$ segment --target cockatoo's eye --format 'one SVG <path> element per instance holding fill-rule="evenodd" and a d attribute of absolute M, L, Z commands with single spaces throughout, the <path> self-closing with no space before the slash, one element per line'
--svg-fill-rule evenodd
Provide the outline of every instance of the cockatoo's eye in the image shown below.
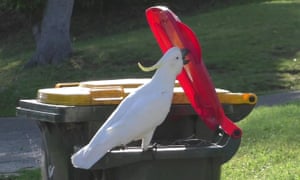
<path fill-rule="evenodd" d="M 177 60 L 180 58 L 177 56 L 176 59 Z"/>

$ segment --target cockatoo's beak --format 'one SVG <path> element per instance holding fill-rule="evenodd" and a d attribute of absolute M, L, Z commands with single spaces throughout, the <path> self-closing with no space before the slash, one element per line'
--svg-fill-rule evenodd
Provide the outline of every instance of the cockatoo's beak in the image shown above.
<path fill-rule="evenodd" d="M 189 52 L 189 50 L 185 48 L 183 49 L 181 49 L 182 57 L 184 66 L 185 65 L 189 63 L 189 62 L 188 58 L 187 60 L 186 57 Z"/>

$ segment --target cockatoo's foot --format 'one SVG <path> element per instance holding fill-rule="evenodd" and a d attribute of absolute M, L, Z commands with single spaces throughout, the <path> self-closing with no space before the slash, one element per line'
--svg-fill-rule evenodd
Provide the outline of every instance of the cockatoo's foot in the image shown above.
<path fill-rule="evenodd" d="M 126 145 L 119 145 L 121 146 L 117 146 L 111 149 L 110 151 L 117 150 L 124 150 L 128 149 L 128 146 Z"/>
<path fill-rule="evenodd" d="M 121 145 L 119 148 L 122 150 L 124 150 L 128 149 L 127 145 Z"/>
<path fill-rule="evenodd" d="M 146 147 L 147 148 L 142 148 L 144 152 L 145 151 L 153 151 L 157 149 L 158 144 L 157 143 L 153 143 L 153 144 Z"/>
<path fill-rule="evenodd" d="M 141 146 L 144 152 L 145 151 L 148 149 L 149 149 L 150 144 L 154 131 L 153 129 L 152 131 L 148 132 L 144 137 L 143 139 L 142 137 L 142 141 Z"/>
<path fill-rule="evenodd" d="M 149 149 L 153 150 L 157 150 L 157 148 L 159 144 L 155 142 L 153 144 L 149 146 Z"/>

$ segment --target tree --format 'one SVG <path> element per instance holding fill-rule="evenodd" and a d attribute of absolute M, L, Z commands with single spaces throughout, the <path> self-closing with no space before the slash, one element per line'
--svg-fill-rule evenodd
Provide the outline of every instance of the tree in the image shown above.
<path fill-rule="evenodd" d="M 94 18 L 92 19 L 101 19 L 101 24 L 104 21 L 112 21 L 117 19 L 119 21 L 125 18 L 132 19 L 140 16 L 147 7 L 157 4 L 162 1 L 154 0 L 146 0 L 142 1 L 138 0 L 77 0 L 74 8 L 74 0 L 25 0 L 0 0 L 0 13 L 3 11 L 8 11 L 17 12 L 25 15 L 29 22 L 35 24 L 37 20 L 39 25 L 34 25 L 33 32 L 36 42 L 36 50 L 30 60 L 25 64 L 25 68 L 42 65 L 51 64 L 57 64 L 65 60 L 69 59 L 72 53 L 72 45 L 70 35 L 70 28 L 72 12 L 77 10 L 78 15 L 82 14 L 82 10 L 93 13 L 88 15 Z M 165 0 L 163 4 L 167 4 L 172 8 L 183 11 L 190 10 L 194 7 L 198 7 L 200 1 L 194 0 L 186 0 L 183 4 L 181 0 Z M 202 0 L 201 4 L 208 1 L 214 2 L 216 0 Z M 46 7 L 44 12 L 42 7 Z"/>
<path fill-rule="evenodd" d="M 36 50 L 33 56 L 25 66 L 25 68 L 49 64 L 57 64 L 67 59 L 71 56 L 72 52 L 72 45 L 70 35 L 70 28 L 72 12 L 73 10 L 74 0 L 48 0 L 46 6 L 42 22 L 40 26 L 36 25 L 33 29 L 33 33 L 35 37 L 36 43 Z"/>

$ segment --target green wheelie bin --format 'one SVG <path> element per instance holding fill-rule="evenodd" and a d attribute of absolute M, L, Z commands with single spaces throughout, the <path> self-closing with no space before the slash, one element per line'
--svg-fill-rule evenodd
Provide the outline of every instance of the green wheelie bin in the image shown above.
<path fill-rule="evenodd" d="M 231 138 L 220 129 L 213 131 L 208 128 L 196 114 L 186 98 L 180 86 L 176 83 L 174 90 L 173 102 L 169 113 L 166 119 L 156 130 L 152 140 L 153 147 L 146 151 L 141 150 L 139 141 L 134 141 L 125 147 L 116 147 L 109 152 L 89 170 L 78 169 L 73 167 L 70 160 L 71 155 L 88 142 L 118 105 L 127 95 L 149 79 L 119 79 L 115 80 L 92 81 L 77 83 L 58 83 L 55 88 L 38 89 L 37 99 L 20 99 L 16 115 L 35 120 L 39 127 L 42 135 L 42 150 L 43 154 L 41 168 L 43 179 L 52 180 L 127 180 L 159 180 L 166 179 L 179 180 L 186 179 L 193 180 L 210 179 L 215 180 L 220 179 L 221 165 L 231 159 L 238 149 L 241 140 Z M 236 122 L 248 115 L 256 104 L 257 95 L 250 93 L 233 93 L 225 90 L 217 89 L 217 93 L 226 115 Z"/>

